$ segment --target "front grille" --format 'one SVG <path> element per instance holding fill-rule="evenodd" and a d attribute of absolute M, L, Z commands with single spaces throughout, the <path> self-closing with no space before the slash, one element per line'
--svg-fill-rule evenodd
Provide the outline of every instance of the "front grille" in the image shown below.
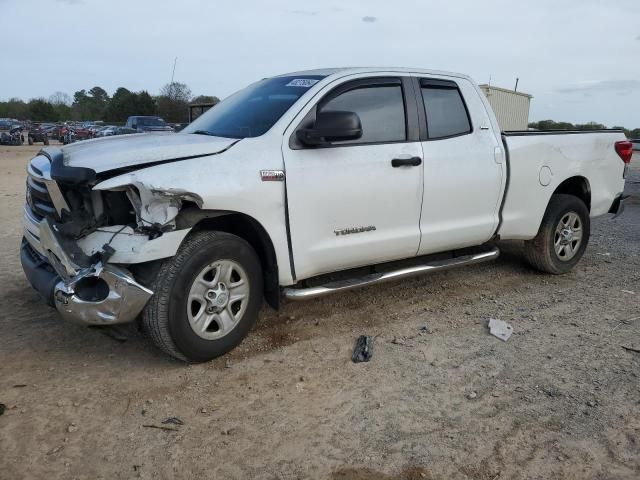
<path fill-rule="evenodd" d="M 45 217 L 56 217 L 56 211 L 46 186 L 45 183 L 38 181 L 31 177 L 27 177 L 27 186 L 26 199 L 27 203 L 35 217 L 39 220 Z"/>

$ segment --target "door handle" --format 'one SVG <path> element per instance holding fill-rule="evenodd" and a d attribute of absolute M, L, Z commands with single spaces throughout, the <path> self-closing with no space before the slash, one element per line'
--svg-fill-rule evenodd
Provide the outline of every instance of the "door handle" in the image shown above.
<path fill-rule="evenodd" d="M 408 158 L 398 158 L 392 159 L 391 163 L 392 167 L 396 168 L 404 166 L 419 166 L 422 162 L 422 158 L 415 156 Z"/>

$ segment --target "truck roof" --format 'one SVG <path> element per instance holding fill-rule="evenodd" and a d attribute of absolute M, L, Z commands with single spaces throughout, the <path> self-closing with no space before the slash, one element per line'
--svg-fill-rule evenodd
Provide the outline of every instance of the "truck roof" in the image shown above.
<path fill-rule="evenodd" d="M 399 74 L 424 74 L 439 75 L 455 77 L 466 79 L 472 81 L 472 79 L 467 75 L 451 72 L 418 68 L 396 67 L 338 67 L 334 68 L 315 69 L 286 73 L 278 76 L 312 75 L 329 76 L 337 78 L 355 74 L 383 72 L 396 72 Z"/>

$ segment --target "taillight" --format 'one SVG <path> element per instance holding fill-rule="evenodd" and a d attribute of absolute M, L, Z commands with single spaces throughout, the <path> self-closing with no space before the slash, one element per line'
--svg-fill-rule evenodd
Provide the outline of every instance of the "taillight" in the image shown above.
<path fill-rule="evenodd" d="M 619 141 L 615 143 L 615 150 L 616 152 L 625 164 L 630 164 L 632 158 L 633 152 L 633 145 L 631 141 Z"/>

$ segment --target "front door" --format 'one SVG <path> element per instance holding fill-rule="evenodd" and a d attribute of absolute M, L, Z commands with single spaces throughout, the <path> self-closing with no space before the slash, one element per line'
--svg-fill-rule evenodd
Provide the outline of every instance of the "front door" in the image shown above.
<path fill-rule="evenodd" d="M 356 140 L 337 142 L 322 147 L 310 148 L 285 139 L 283 147 L 290 232 L 295 272 L 297 280 L 328 272 L 415 256 L 420 242 L 419 218 L 423 194 L 422 148 L 418 138 L 416 102 L 408 79 L 389 77 L 369 78 L 344 83 L 331 89 L 308 114 L 324 111 L 349 111 L 358 114 L 362 125 L 362 137 Z"/>

